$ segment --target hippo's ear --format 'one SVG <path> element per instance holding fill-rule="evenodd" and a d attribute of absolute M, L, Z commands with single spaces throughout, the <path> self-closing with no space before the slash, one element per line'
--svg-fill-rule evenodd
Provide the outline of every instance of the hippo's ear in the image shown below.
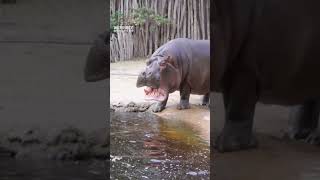
<path fill-rule="evenodd" d="M 168 65 L 170 66 L 174 66 L 172 67 L 177 68 L 177 65 L 173 58 L 171 56 L 167 56 L 165 57 L 161 60 L 159 64 L 160 64 L 160 68 L 162 68 L 162 69 L 168 66 Z"/>

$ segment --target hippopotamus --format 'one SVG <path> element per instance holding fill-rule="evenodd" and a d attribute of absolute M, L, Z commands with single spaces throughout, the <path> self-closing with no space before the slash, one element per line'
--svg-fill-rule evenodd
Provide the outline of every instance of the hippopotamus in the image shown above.
<path fill-rule="evenodd" d="M 94 42 L 92 46 L 90 47 L 89 52 L 86 59 L 86 64 L 84 70 L 84 78 L 86 82 L 94 82 L 110 78 L 110 64 L 109 59 L 110 61 L 109 52 L 109 41 L 110 37 L 109 36 L 109 32 L 105 31 L 104 33 L 100 34 Z"/>
<path fill-rule="evenodd" d="M 302 5 L 300 0 L 215 0 L 214 4 L 215 10 L 213 20 L 214 31 L 213 44 L 213 60 L 211 64 L 212 73 L 211 82 L 211 91 L 223 93 L 225 112 L 225 122 L 223 130 L 216 139 L 214 147 L 221 152 L 234 151 L 257 147 L 257 141 L 252 132 L 255 108 L 257 101 L 266 104 L 274 104 L 288 106 L 292 106 L 291 115 L 292 127 L 290 132 L 292 137 L 301 135 L 312 141 L 319 137 L 318 118 L 319 114 L 320 80 L 320 23 L 318 19 L 320 13 L 318 9 L 320 2 L 316 1 L 305 1 Z"/>
<path fill-rule="evenodd" d="M 146 86 L 145 90 L 146 100 L 153 100 L 158 102 L 152 109 L 153 112 L 161 112 L 165 107 L 170 93 L 172 93 L 179 89 L 180 93 L 180 102 L 177 107 L 179 109 L 186 109 L 190 108 L 189 101 L 190 94 L 204 95 L 202 103 L 204 105 L 208 105 L 209 101 L 210 83 L 210 44 L 209 40 L 193 40 L 186 38 L 177 38 L 166 43 L 157 49 L 146 62 L 146 68 L 139 74 L 136 85 L 138 87 Z"/>

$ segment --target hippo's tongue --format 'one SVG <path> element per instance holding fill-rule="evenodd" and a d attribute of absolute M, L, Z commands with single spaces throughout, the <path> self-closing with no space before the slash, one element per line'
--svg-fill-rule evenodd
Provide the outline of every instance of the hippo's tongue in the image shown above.
<path fill-rule="evenodd" d="M 145 99 L 147 100 L 164 101 L 166 98 L 167 94 L 165 90 L 161 88 L 156 89 L 156 88 L 147 87 L 144 89 L 145 95 Z"/>

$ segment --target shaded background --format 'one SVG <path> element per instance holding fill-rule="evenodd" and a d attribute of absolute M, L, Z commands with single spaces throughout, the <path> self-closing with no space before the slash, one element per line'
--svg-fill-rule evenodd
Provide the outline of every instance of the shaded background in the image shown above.
<path fill-rule="evenodd" d="M 66 1 L 44 0 L 17 0 L 17 4 L 0 4 L 0 100 L 0 133 L 5 133 L 9 131 L 21 131 L 33 128 L 38 128 L 44 130 L 50 130 L 71 125 L 87 131 L 106 126 L 108 103 L 108 86 L 109 82 L 103 81 L 95 83 L 85 83 L 83 79 L 83 69 L 89 48 L 96 37 L 106 29 L 106 14 L 105 10 L 106 4 L 104 0 L 70 0 Z"/>

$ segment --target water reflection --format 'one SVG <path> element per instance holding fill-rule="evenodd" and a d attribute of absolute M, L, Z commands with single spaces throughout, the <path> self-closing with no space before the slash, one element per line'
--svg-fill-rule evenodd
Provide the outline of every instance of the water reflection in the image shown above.
<path fill-rule="evenodd" d="M 210 153 L 208 142 L 199 137 L 200 133 L 193 129 L 189 124 L 179 121 L 167 120 L 158 118 L 154 115 L 146 113 L 121 113 L 113 112 L 111 115 L 111 176 L 112 179 L 129 179 L 127 178 L 140 179 L 209 179 L 209 167 L 210 161 L 209 157 Z"/>

